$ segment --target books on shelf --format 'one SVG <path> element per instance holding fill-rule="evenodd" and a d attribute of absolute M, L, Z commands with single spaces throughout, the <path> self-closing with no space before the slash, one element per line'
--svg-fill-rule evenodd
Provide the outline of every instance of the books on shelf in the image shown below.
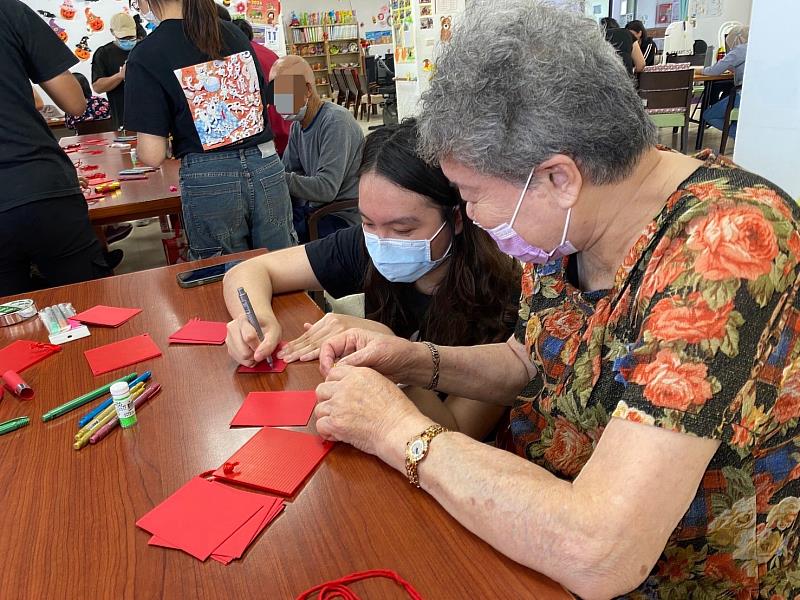
<path fill-rule="evenodd" d="M 292 36 L 292 40 L 294 44 L 321 42 L 325 41 L 327 33 L 327 39 L 331 41 L 358 39 L 358 24 L 350 25 L 328 25 L 324 26 L 294 27 L 291 28 Z"/>

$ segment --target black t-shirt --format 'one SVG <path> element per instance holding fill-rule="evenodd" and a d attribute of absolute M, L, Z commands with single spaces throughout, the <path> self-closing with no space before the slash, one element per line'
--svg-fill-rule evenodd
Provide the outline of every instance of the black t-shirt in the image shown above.
<path fill-rule="evenodd" d="M 97 79 L 116 75 L 129 57 L 130 51 L 123 50 L 113 42 L 111 42 L 97 49 L 92 60 L 92 71 L 91 75 L 93 84 Z M 124 80 L 115 88 L 107 92 L 112 118 L 116 127 L 123 123 L 125 90 L 125 82 Z"/>
<path fill-rule="evenodd" d="M 0 213 L 34 201 L 80 193 L 75 167 L 57 143 L 46 122 L 36 109 L 31 84 L 45 82 L 66 71 L 79 61 L 41 18 L 30 8 L 17 0 L 0 0 L 0 94 L 0 103 L 6 115 L 0 122 L 0 180 L 2 184 L 0 195 Z"/>
<path fill-rule="evenodd" d="M 605 36 L 606 40 L 613 45 L 624 64 L 628 73 L 632 75 L 634 68 L 631 52 L 634 41 L 633 34 L 628 30 L 620 28 L 606 29 Z"/>
<path fill-rule="evenodd" d="M 324 289 L 335 298 L 364 292 L 365 279 L 369 263 L 369 257 L 365 244 L 362 226 L 355 226 L 339 230 L 333 234 L 305 245 L 306 252 L 314 274 Z M 393 332 L 400 337 L 409 338 L 419 330 L 425 319 L 431 298 L 417 290 L 412 282 L 407 284 L 394 284 L 399 301 L 408 317 L 408 324 L 394 324 Z M 377 307 L 371 306 L 369 296 L 366 297 L 365 314 L 373 312 Z"/>
<path fill-rule="evenodd" d="M 642 53 L 645 60 L 645 66 L 654 66 L 658 49 L 654 41 L 648 38 L 648 39 L 642 46 L 640 43 Z"/>
<path fill-rule="evenodd" d="M 208 62 L 211 58 L 196 48 L 187 37 L 181 19 L 171 19 L 162 22 L 148 37 L 138 43 L 130 53 L 126 69 L 126 111 L 124 119 L 125 128 L 134 131 L 164 137 L 173 136 L 173 154 L 179 158 L 190 153 L 200 153 L 204 151 L 187 98 L 175 70 Z M 227 150 L 249 148 L 271 140 L 272 136 L 268 119 L 268 95 L 263 74 L 257 61 L 253 57 L 263 104 L 263 131 L 241 141 L 212 150 Z M 249 41 L 240 29 L 228 22 L 220 21 L 224 56 L 253 51 Z"/>

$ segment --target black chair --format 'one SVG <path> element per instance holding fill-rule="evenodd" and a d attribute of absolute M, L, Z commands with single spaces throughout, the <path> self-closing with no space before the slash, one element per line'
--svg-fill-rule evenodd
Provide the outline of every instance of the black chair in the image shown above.
<path fill-rule="evenodd" d="M 322 218 L 331 214 L 358 207 L 358 199 L 346 199 L 329 203 L 319 208 L 310 214 L 306 219 L 309 236 L 309 241 L 313 241 L 319 239 L 319 223 Z M 325 312 L 325 307 L 324 292 L 319 291 L 311 292 L 311 296 L 315 303 Z"/>
<path fill-rule="evenodd" d="M 737 95 L 741 90 L 741 86 L 736 86 L 731 91 L 728 97 L 724 119 L 719 154 L 724 155 L 728 141 L 730 128 L 733 121 L 738 121 L 738 110 L 734 106 Z"/>

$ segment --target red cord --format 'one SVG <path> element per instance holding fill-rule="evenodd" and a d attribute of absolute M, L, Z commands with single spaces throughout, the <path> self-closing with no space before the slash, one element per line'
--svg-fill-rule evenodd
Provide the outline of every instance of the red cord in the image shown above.
<path fill-rule="evenodd" d="M 392 580 L 403 588 L 412 600 L 423 600 L 421 595 L 406 581 L 398 574 L 391 570 L 377 569 L 353 573 L 338 579 L 317 585 L 299 595 L 296 600 L 310 600 L 313 595 L 318 593 L 317 600 L 333 600 L 338 597 L 347 600 L 360 600 L 356 593 L 348 588 L 348 584 L 375 577 L 382 577 Z"/>

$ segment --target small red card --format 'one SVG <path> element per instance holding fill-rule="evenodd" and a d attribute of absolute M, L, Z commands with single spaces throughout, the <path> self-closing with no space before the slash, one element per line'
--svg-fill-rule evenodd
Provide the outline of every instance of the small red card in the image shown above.
<path fill-rule="evenodd" d="M 274 365 L 271 368 L 266 361 L 260 362 L 253 367 L 239 366 L 237 370 L 238 373 L 281 373 L 286 369 L 287 363 L 282 359 L 277 358 L 276 354 L 286 345 L 286 341 L 281 341 L 274 350 L 271 357 Z"/>
<path fill-rule="evenodd" d="M 170 336 L 169 341 L 173 343 L 202 344 L 212 344 L 217 345 L 224 344 L 227 333 L 227 324 L 224 322 L 203 321 L 196 318 L 191 320 L 184 326 Z"/>
<path fill-rule="evenodd" d="M 148 334 L 141 334 L 127 339 L 88 350 L 84 352 L 86 358 L 92 371 L 95 376 L 138 363 L 142 361 L 161 356 L 161 351 L 152 340 Z"/>
<path fill-rule="evenodd" d="M 305 426 L 310 418 L 317 401 L 315 390 L 307 391 L 250 392 L 231 422 L 231 426 L 271 426 L 276 427 Z"/>
<path fill-rule="evenodd" d="M 70 318 L 86 324 L 111 327 L 118 327 L 140 313 L 143 309 L 135 308 L 131 308 L 111 307 L 103 305 L 97 305 Z"/>
<path fill-rule="evenodd" d="M 213 473 L 216 478 L 287 496 L 293 495 L 331 448 L 334 444 L 314 435 L 288 430 L 265 427 L 261 429 L 225 463 Z"/>
<path fill-rule="evenodd" d="M 0 350 L 0 374 L 10 370 L 19 373 L 25 369 L 43 360 L 52 354 L 61 351 L 61 346 L 33 341 L 27 340 L 17 340 Z"/>

